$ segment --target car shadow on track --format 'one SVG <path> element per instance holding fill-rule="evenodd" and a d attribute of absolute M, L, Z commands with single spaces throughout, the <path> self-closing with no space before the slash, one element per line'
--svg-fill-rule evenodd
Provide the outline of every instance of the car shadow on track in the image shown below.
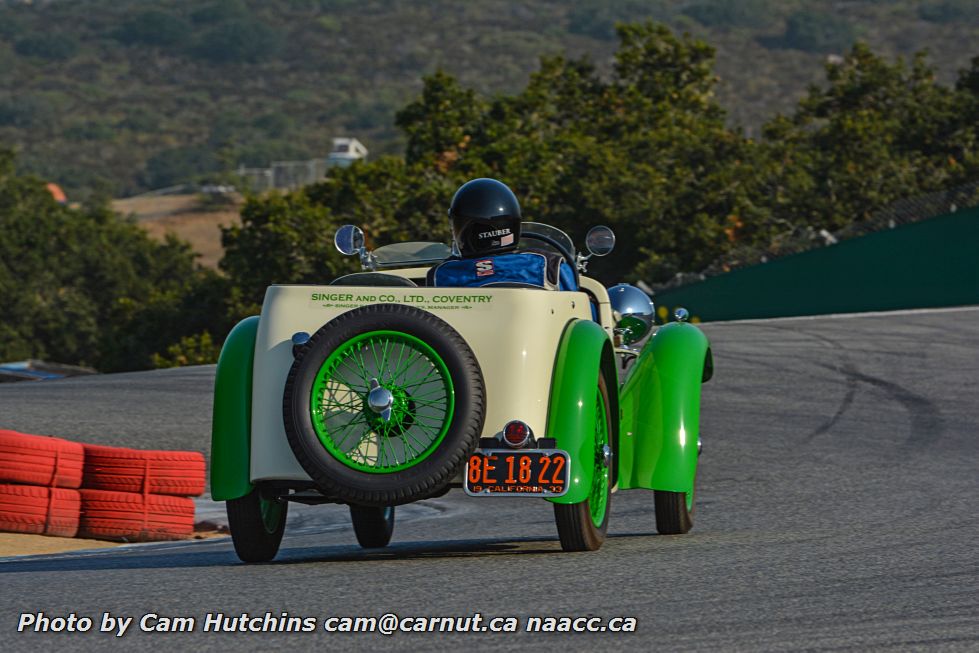
<path fill-rule="evenodd" d="M 564 554 L 557 539 L 520 538 L 419 541 L 396 543 L 382 549 L 363 549 L 354 545 L 315 546 L 307 547 L 284 547 L 274 561 L 247 565 L 239 561 L 226 540 L 213 540 L 207 543 L 197 543 L 154 550 L 150 547 L 138 550 L 112 549 L 94 553 L 46 556 L 33 556 L 20 560 L 6 560 L 0 563 L 0 575 L 7 573 L 90 571 L 106 570 L 191 568 L 233 566 L 258 568 L 276 566 L 316 563 L 350 563 L 380 561 L 413 561 L 417 560 L 496 556 Z M 655 537 L 655 533 L 621 533 L 608 536 L 612 539 L 636 537 Z"/>

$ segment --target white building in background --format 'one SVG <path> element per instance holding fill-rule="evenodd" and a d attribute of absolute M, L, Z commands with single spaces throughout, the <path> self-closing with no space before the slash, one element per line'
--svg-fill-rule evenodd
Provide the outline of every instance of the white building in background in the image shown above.
<path fill-rule="evenodd" d="M 368 152 L 367 148 L 359 141 L 356 138 L 346 137 L 333 138 L 333 148 L 327 158 L 327 165 L 345 167 L 351 165 L 354 161 L 361 160 L 366 160 Z"/>
<path fill-rule="evenodd" d="M 333 144 L 332 150 L 326 157 L 297 161 L 275 161 L 267 168 L 247 168 L 240 165 L 236 173 L 241 179 L 244 186 L 254 192 L 260 193 L 273 189 L 295 189 L 322 181 L 330 167 L 346 167 L 358 160 L 366 160 L 368 153 L 367 149 L 357 138 L 347 137 L 332 138 Z"/>

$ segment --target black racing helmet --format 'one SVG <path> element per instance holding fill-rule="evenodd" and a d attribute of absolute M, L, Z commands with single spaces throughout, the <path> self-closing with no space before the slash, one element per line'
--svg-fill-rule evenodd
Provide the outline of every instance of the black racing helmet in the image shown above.
<path fill-rule="evenodd" d="M 495 254 L 511 250 L 517 246 L 520 236 L 521 214 L 519 203 L 511 189 L 498 180 L 487 178 L 478 178 L 465 183 L 456 192 L 452 200 L 449 211 L 453 234 L 462 257 L 467 258 Z"/>

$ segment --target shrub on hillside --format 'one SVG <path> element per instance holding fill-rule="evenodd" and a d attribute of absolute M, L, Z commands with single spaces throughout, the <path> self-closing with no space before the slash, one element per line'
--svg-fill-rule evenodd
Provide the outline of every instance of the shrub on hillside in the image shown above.
<path fill-rule="evenodd" d="M 582 2 L 575 2 L 568 12 L 568 32 L 603 40 L 613 40 L 616 36 L 615 24 L 621 22 L 635 22 L 648 18 L 664 20 L 673 13 L 669 5 L 661 0 L 586 0 Z"/>
<path fill-rule="evenodd" d="M 220 171 L 221 166 L 211 149 L 204 146 L 193 145 L 174 148 L 162 151 L 153 156 L 148 160 L 144 177 L 145 184 L 150 188 L 161 188 L 187 182 L 199 175 Z"/>
<path fill-rule="evenodd" d="M 216 1 L 205 5 L 196 10 L 191 13 L 191 19 L 194 23 L 203 24 L 216 23 L 226 20 L 243 18 L 249 15 L 249 11 L 245 4 L 240 0 L 216 0 Z"/>
<path fill-rule="evenodd" d="M 7 98 L 0 98 L 0 127 L 5 126 L 28 128 L 44 124 L 50 119 L 53 112 L 43 96 L 32 94 L 17 94 Z"/>
<path fill-rule="evenodd" d="M 17 53 L 24 56 L 36 57 L 53 61 L 62 61 L 70 59 L 76 55 L 79 49 L 79 43 L 74 37 L 63 33 L 53 32 L 43 32 L 29 35 L 16 41 L 14 48 Z"/>
<path fill-rule="evenodd" d="M 846 19 L 828 13 L 812 11 L 799 11 L 790 15 L 787 20 L 785 33 L 782 42 L 784 47 L 810 52 L 824 53 L 843 52 L 851 46 L 855 38 L 855 32 L 853 27 Z"/>
<path fill-rule="evenodd" d="M 125 21 L 119 30 L 115 34 L 115 38 L 123 43 L 156 46 L 178 46 L 187 42 L 190 37 L 190 25 L 179 17 L 161 10 L 151 9 L 139 13 Z"/>
<path fill-rule="evenodd" d="M 773 8 L 768 0 L 709 0 L 705 2 L 698 2 L 683 9 L 683 13 L 693 18 L 703 25 L 710 27 L 741 27 L 758 28 L 767 26 L 771 22 L 773 15 Z"/>
<path fill-rule="evenodd" d="M 933 0 L 919 5 L 918 14 L 922 19 L 930 22 L 941 23 L 965 22 L 974 24 L 979 23 L 979 9 L 974 0 Z"/>
<path fill-rule="evenodd" d="M 257 63 L 275 56 L 280 50 L 284 42 L 275 30 L 260 22 L 248 19 L 239 19 L 222 23 L 204 33 L 198 40 L 192 51 L 195 56 L 218 63 Z"/>

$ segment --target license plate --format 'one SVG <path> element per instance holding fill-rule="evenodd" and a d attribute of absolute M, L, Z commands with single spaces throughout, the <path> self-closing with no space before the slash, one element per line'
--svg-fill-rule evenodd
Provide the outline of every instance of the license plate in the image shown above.
<path fill-rule="evenodd" d="M 465 471 L 465 492 L 472 496 L 502 496 L 511 495 L 552 497 L 564 495 L 568 491 L 569 454 L 561 450 L 477 450 L 468 459 Z"/>

